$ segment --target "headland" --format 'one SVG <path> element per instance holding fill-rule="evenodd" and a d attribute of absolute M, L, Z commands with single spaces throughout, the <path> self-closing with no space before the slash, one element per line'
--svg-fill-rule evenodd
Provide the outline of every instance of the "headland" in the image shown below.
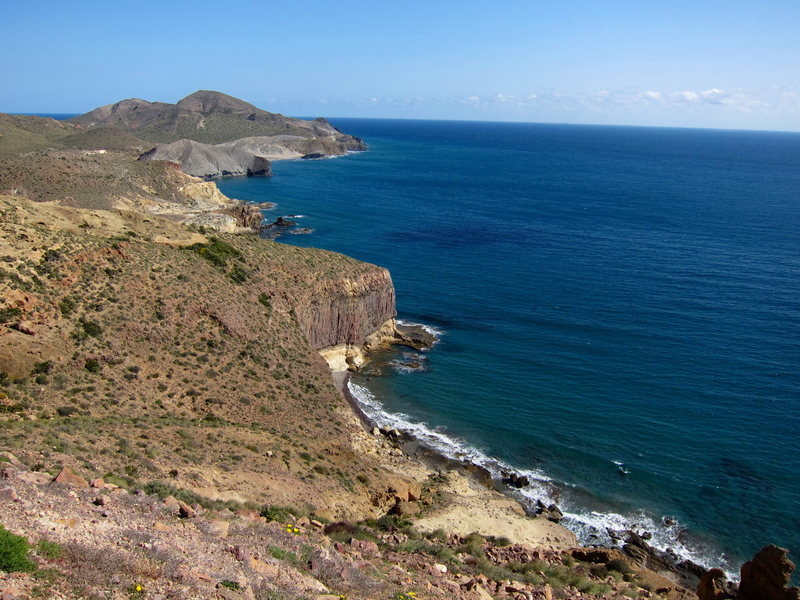
<path fill-rule="evenodd" d="M 261 210 L 224 197 L 208 178 L 229 174 L 269 175 L 267 154 L 255 154 L 253 137 L 280 136 L 281 156 L 328 154 L 363 148 L 363 143 L 319 121 L 299 124 L 224 95 L 202 91 L 172 106 L 129 99 L 66 122 L 3 115 L 0 143 L 0 246 L 3 259 L 0 316 L 0 443 L 4 463 L 0 524 L 34 544 L 24 569 L 11 568 L 2 583 L 6 597 L 300 598 L 535 598 L 637 597 L 694 598 L 699 584 L 723 598 L 738 593 L 715 573 L 669 564 L 633 536 L 622 549 L 579 548 L 554 511 L 534 517 L 500 492 L 475 465 L 450 463 L 432 454 L 405 452 L 402 432 L 373 430 L 348 405 L 345 371 L 361 367 L 373 351 L 391 345 L 428 345 L 424 332 L 396 325 L 395 291 L 388 270 L 330 252 L 286 246 L 252 235 L 261 226 Z M 787 565 L 785 555 L 771 550 L 750 569 L 749 581 L 769 580 L 770 567 Z M 195 159 L 210 150 L 195 145 L 228 145 L 205 162 Z M 169 159 L 161 161 L 154 140 L 169 145 Z M 218 162 L 216 171 L 196 166 Z"/>

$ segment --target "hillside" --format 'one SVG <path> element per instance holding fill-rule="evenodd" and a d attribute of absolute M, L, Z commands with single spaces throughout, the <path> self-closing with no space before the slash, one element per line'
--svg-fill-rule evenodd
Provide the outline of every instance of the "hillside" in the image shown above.
<path fill-rule="evenodd" d="M 455 473 L 445 477 L 409 460 L 390 437 L 366 433 L 337 389 L 318 350 L 334 345 L 359 345 L 394 318 L 394 292 L 387 271 L 331 252 L 287 246 L 249 236 L 205 237 L 162 219 L 125 211 L 91 211 L 3 196 L 0 200 L 0 251 L 4 258 L 0 280 L 0 448 L 11 451 L 22 477 L 7 470 L 5 476 L 20 501 L 0 509 L 4 524 L 31 537 L 64 545 L 67 559 L 50 565 L 58 573 L 52 586 L 75 598 L 78 585 L 98 592 L 120 580 L 122 590 L 142 582 L 151 590 L 175 590 L 181 563 L 186 570 L 177 597 L 260 597 L 276 587 L 297 598 L 289 582 L 304 581 L 315 594 L 344 590 L 355 598 L 385 598 L 423 585 L 418 572 L 430 581 L 430 597 L 472 597 L 481 584 L 475 565 L 457 554 L 484 556 L 488 549 L 457 550 L 469 540 L 431 530 L 427 542 L 401 518 L 326 533 L 304 521 L 288 536 L 284 524 L 292 512 L 325 520 L 374 521 L 392 510 L 435 518 L 444 509 L 491 515 L 508 525 L 501 534 L 551 549 L 544 564 L 555 565 L 551 579 L 518 574 L 535 587 L 577 585 L 586 590 L 638 589 L 634 583 L 575 573 L 561 559 L 574 540 L 550 521 L 526 518 L 515 503 Z M 66 467 L 88 480 L 102 478 L 114 486 L 189 499 L 212 511 L 207 520 L 187 511 L 189 530 L 158 498 L 122 495 L 110 487 L 91 491 L 73 477 L 64 477 L 79 487 L 77 496 L 48 481 Z M 112 563 L 90 573 L 71 557 L 86 556 L 118 535 L 135 541 L 114 551 Z M 245 552 L 270 566 L 236 560 L 228 544 L 202 533 L 222 530 Z M 207 590 L 222 581 L 237 581 L 252 594 L 225 596 Z M 380 559 L 361 576 L 351 561 L 369 557 Z M 94 526 L 92 506 L 104 507 L 104 526 Z M 317 553 L 322 553 L 316 567 L 294 557 Z M 451 578 L 430 565 L 444 560 Z M 188 559 L 185 554 L 198 543 L 204 551 Z M 156 558 L 164 568 L 140 570 Z M 258 511 L 281 524 L 259 522 Z M 351 538 L 380 542 L 361 547 Z M 142 554 L 139 542 L 159 552 Z M 339 539 L 350 543 L 338 550 L 332 544 Z M 39 526 L 54 520 L 67 526 Z M 463 508 L 464 493 L 474 504 Z"/>
<path fill-rule="evenodd" d="M 364 150 L 366 145 L 359 139 L 340 132 L 322 118 L 309 121 L 287 117 L 260 109 L 249 103 L 215 91 L 198 91 L 173 104 L 135 99 L 129 99 L 98 108 L 83 115 L 72 118 L 67 122 L 89 129 L 100 127 L 112 127 L 132 132 L 137 136 L 151 142 L 171 142 L 181 139 L 188 139 L 207 144 L 218 144 L 247 137 L 284 135 L 305 138 L 330 138 L 339 145 L 340 153 L 350 150 Z"/>

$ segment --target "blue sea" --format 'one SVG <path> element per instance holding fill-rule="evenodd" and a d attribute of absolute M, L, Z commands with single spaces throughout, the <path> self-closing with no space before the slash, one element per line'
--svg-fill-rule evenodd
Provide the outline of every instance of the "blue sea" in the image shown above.
<path fill-rule="evenodd" d="M 309 235 L 282 235 L 282 243 L 331 249 L 389 268 L 396 286 L 399 318 L 435 328 L 441 339 L 428 353 L 398 353 L 383 376 L 363 375 L 353 379 L 352 390 L 375 419 L 414 431 L 423 440 L 447 454 L 480 462 L 497 474 L 504 468 L 530 475 L 534 484 L 516 494 L 523 502 L 555 501 L 567 515 L 566 523 L 586 543 L 611 543 L 607 529 L 649 531 L 654 545 L 707 565 L 724 566 L 730 573 L 768 542 L 787 547 L 796 561 L 800 554 L 800 134 L 686 129 L 394 120 L 333 119 L 339 129 L 364 138 L 370 150 L 334 159 L 275 162 L 273 178 L 236 178 L 218 182 L 224 194 L 245 200 L 277 202 L 267 219 L 295 214 L 299 226 L 314 229 Z"/>

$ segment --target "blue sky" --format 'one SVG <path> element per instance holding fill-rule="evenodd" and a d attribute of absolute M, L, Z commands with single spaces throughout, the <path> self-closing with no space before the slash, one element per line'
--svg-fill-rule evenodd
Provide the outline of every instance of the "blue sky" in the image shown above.
<path fill-rule="evenodd" d="M 0 112 L 81 112 L 128 97 L 174 102 L 197 89 L 214 89 L 240 97 L 266 109 L 291 115 L 422 118 L 772 129 L 800 131 L 800 1 L 723 1 L 709 0 L 503 1 L 439 0 L 394 2 L 341 0 L 231 2 L 147 0 L 132 2 L 3 0 L 0 45 Z"/>

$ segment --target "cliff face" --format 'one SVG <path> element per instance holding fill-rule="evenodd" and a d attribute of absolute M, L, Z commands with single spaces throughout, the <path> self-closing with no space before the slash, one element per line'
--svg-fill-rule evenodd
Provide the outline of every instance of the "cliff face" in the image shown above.
<path fill-rule="evenodd" d="M 317 350 L 338 345 L 363 346 L 369 337 L 376 332 L 388 321 L 395 317 L 395 292 L 388 270 L 376 268 L 372 271 L 355 277 L 347 276 L 327 283 L 305 298 L 305 302 L 296 309 L 298 321 L 310 344 Z"/>
<path fill-rule="evenodd" d="M 19 459 L 55 469 L 58 463 L 78 468 L 91 462 L 91 478 L 108 473 L 123 474 L 140 484 L 163 479 L 211 497 L 326 509 L 336 518 L 361 519 L 380 515 L 390 507 L 372 497 L 387 490 L 372 458 L 353 453 L 350 436 L 361 432 L 317 350 L 327 344 L 360 343 L 394 313 L 394 291 L 387 271 L 331 252 L 293 247 L 245 235 L 205 238 L 158 216 L 122 211 L 87 210 L 0 196 L 0 251 L 5 258 L 0 271 L 0 419 L 30 422 Z M 0 450 L 11 447 L 16 429 L 0 427 Z M 92 429 L 92 455 L 83 450 L 84 426 Z"/>
<path fill-rule="evenodd" d="M 168 144 L 161 145 L 143 154 L 139 159 L 146 161 L 168 161 L 178 164 L 185 173 L 205 179 L 211 179 L 220 177 L 245 175 L 250 176 L 268 176 L 272 175 L 271 165 L 267 157 L 258 154 L 244 147 L 225 145 L 209 145 L 185 139 Z"/>

